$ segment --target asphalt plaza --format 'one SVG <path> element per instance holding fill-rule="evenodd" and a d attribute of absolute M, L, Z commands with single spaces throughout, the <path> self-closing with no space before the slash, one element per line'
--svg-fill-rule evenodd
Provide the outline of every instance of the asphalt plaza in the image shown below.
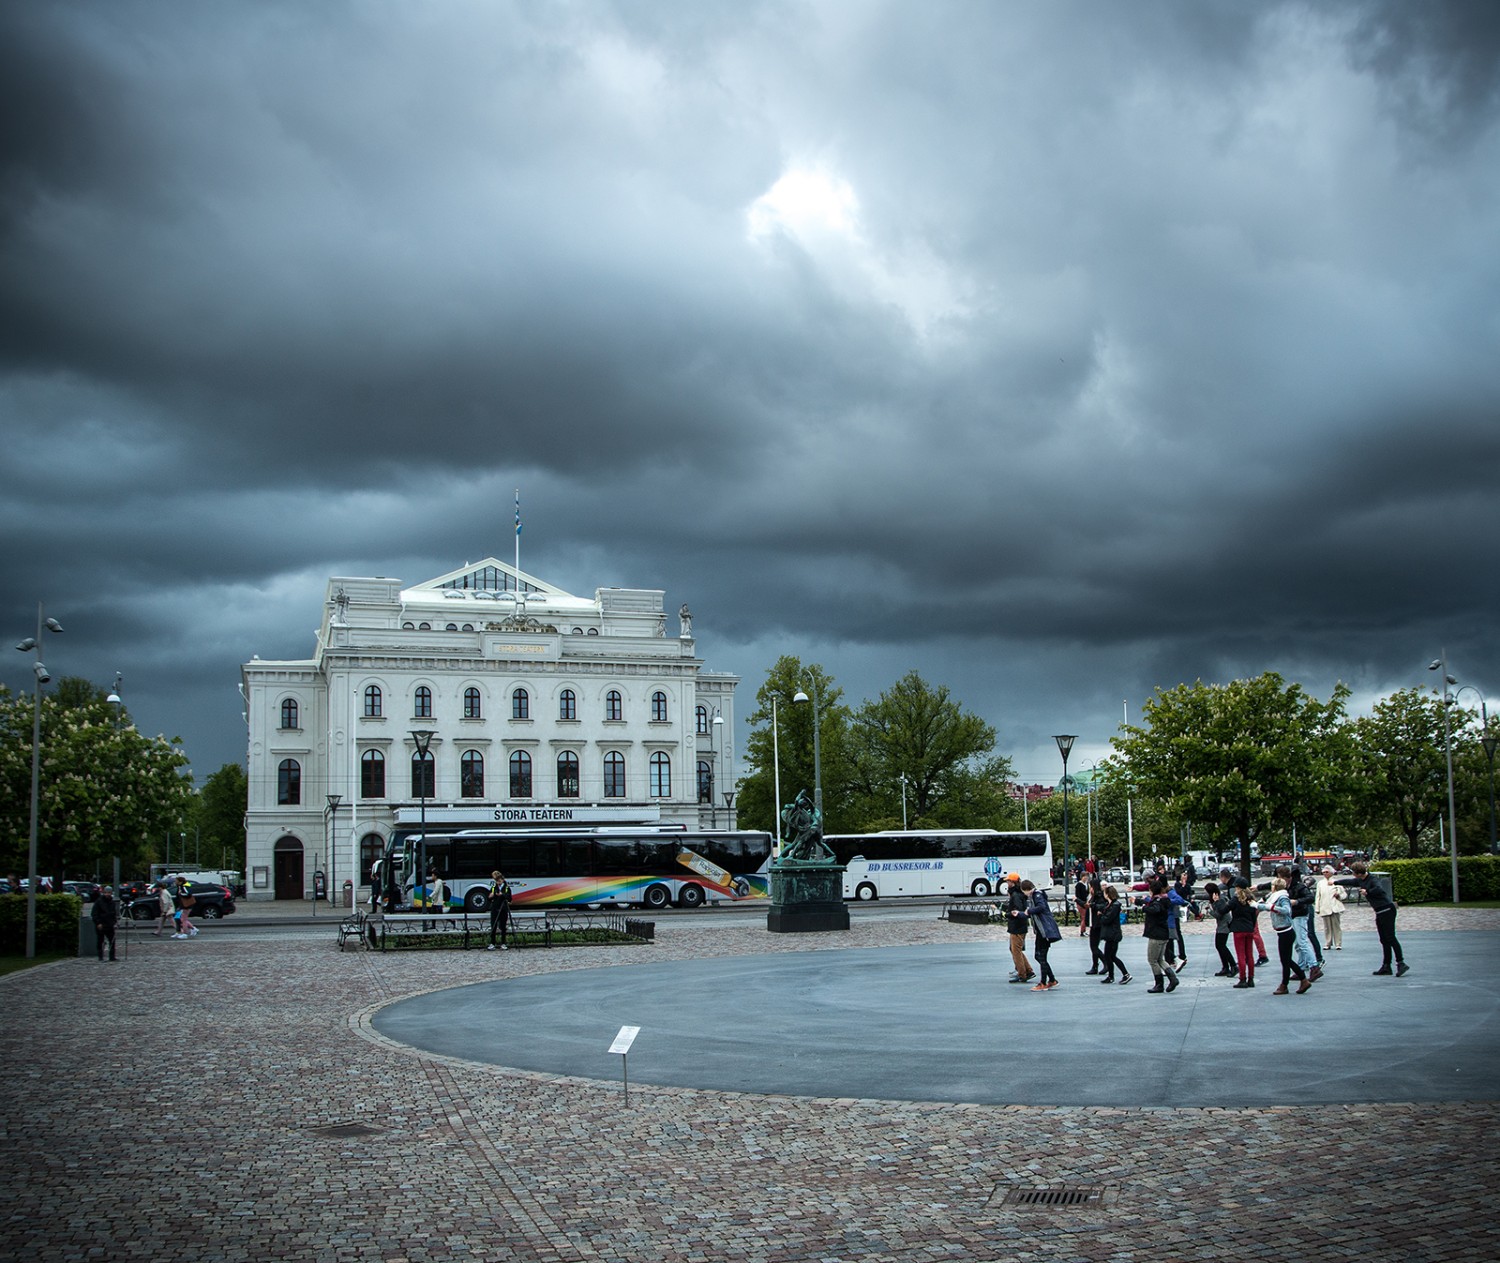
<path fill-rule="evenodd" d="M 640 1026 L 627 1071 L 637 1084 L 808 1096 L 1008 1105 L 1179 1106 L 1272 1105 L 1309 1097 L 1327 1103 L 1474 1101 L 1500 1096 L 1500 972 L 1500 934 L 1408 933 L 1402 947 L 1419 966 L 1401 979 L 1371 977 L 1369 944 L 1328 954 L 1327 972 L 1307 995 L 1273 996 L 1280 967 L 1262 966 L 1253 992 L 1208 975 L 1220 962 L 1200 936 L 1176 993 L 1153 995 L 1141 960 L 1130 985 L 1100 990 L 1084 940 L 1067 936 L 1051 952 L 1062 985 L 1042 995 L 1006 982 L 1009 959 L 993 943 L 812 952 L 643 964 L 623 978 L 612 968 L 485 983 L 413 997 L 380 1011 L 374 1029 L 398 1042 L 447 1056 L 540 1072 L 599 1078 L 623 1072 L 606 1050 L 621 1025 Z"/>

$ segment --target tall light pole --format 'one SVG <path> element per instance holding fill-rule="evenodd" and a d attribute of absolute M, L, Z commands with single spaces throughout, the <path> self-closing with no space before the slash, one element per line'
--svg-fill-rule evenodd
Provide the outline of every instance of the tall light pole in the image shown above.
<path fill-rule="evenodd" d="M 1069 866 L 1069 779 L 1067 768 L 1069 755 L 1076 738 L 1075 734 L 1054 735 L 1063 763 L 1063 776 L 1062 781 L 1064 796 L 1064 848 L 1063 871 L 1064 907 L 1065 913 L 1071 901 L 1067 896 L 1068 884 L 1070 879 Z"/>
<path fill-rule="evenodd" d="M 908 778 L 903 772 L 899 776 L 902 792 L 902 826 L 903 832 L 907 831 L 908 826 L 907 819 L 907 788 Z"/>
<path fill-rule="evenodd" d="M 778 856 L 781 839 L 781 801 L 779 775 L 779 739 L 777 699 L 773 692 L 771 699 L 772 703 L 773 739 L 773 772 L 774 816 L 772 834 L 775 839 L 775 850 Z"/>
<path fill-rule="evenodd" d="M 52 678 L 40 657 L 40 645 L 43 630 L 61 634 L 64 629 L 54 618 L 44 618 L 43 604 L 38 602 L 37 634 L 16 644 L 17 651 L 36 653 L 33 668 L 35 681 L 30 803 L 27 906 L 25 944 L 25 955 L 29 960 L 35 956 L 36 897 L 38 886 L 37 860 L 38 842 L 38 819 L 41 734 L 40 725 L 41 687 Z"/>
<path fill-rule="evenodd" d="M 812 685 L 813 691 L 811 698 L 813 709 L 814 787 L 814 805 L 820 819 L 823 819 L 823 797 L 821 773 L 820 740 L 820 689 L 815 675 L 807 668 L 803 668 L 803 674 Z M 800 688 L 793 698 L 794 703 L 808 703 L 809 695 Z"/>
<path fill-rule="evenodd" d="M 1448 714 L 1449 702 L 1449 685 L 1457 685 L 1457 680 L 1447 672 L 1445 649 L 1438 659 L 1430 663 L 1429 670 L 1440 670 L 1442 682 L 1442 708 L 1447 774 L 1447 786 L 1449 809 L 1449 839 L 1452 887 L 1452 901 L 1456 906 L 1459 902 L 1459 885 L 1453 769 L 1450 727 Z"/>
<path fill-rule="evenodd" d="M 430 744 L 436 732 L 423 729 L 410 732 L 416 748 L 419 769 L 420 823 L 421 836 L 414 875 L 414 889 L 418 881 L 425 882 L 426 839 L 425 834 L 425 807 L 428 794 L 429 750 Z M 424 908 L 428 900 L 429 893 L 424 888 Z"/>
<path fill-rule="evenodd" d="M 330 793 L 326 795 L 328 806 L 330 837 L 328 849 L 330 866 L 329 883 L 329 896 L 330 902 L 336 902 L 336 856 L 337 852 L 336 841 L 336 813 L 343 795 Z"/>
<path fill-rule="evenodd" d="M 718 780 L 719 760 L 724 722 L 722 715 L 716 707 L 711 722 L 711 777 L 709 789 L 709 800 L 711 811 L 711 828 L 717 829 L 717 810 L 715 794 Z"/>
<path fill-rule="evenodd" d="M 1497 827 L 1494 779 L 1494 763 L 1497 741 L 1496 736 L 1490 732 L 1487 713 L 1487 704 L 1483 693 L 1474 686 L 1470 685 L 1459 688 L 1454 695 L 1456 699 L 1465 692 L 1471 691 L 1479 695 L 1481 706 L 1481 742 L 1486 754 L 1489 770 L 1489 824 L 1491 855 L 1500 854 L 1500 848 L 1497 848 Z"/>

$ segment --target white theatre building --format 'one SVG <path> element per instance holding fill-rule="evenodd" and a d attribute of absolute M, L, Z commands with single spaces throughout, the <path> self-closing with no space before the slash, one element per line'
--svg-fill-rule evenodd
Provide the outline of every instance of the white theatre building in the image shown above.
<path fill-rule="evenodd" d="M 699 828 L 733 828 L 735 676 L 704 669 L 685 605 L 670 636 L 661 590 L 602 588 L 585 600 L 491 558 L 409 588 L 390 578 L 330 577 L 313 657 L 295 661 L 252 660 L 242 668 L 248 727 L 247 896 L 251 899 L 311 898 L 315 872 L 325 872 L 329 892 L 363 884 L 390 834 L 397 809 L 422 806 L 446 819 L 591 822 L 656 820 Z M 418 760 L 415 732 L 431 732 L 428 763 Z"/>

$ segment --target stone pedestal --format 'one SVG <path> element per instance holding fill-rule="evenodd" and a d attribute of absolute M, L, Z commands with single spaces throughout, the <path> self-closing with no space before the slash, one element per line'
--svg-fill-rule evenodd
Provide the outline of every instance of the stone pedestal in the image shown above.
<path fill-rule="evenodd" d="M 819 861 L 778 861 L 771 863 L 771 904 L 767 927 L 769 932 L 794 933 L 848 930 L 850 925 L 849 911 L 842 897 L 844 866 L 833 862 Z"/>

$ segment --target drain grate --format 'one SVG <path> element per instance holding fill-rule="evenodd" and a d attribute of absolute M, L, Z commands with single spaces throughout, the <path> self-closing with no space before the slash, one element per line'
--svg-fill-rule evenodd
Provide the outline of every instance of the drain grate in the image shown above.
<path fill-rule="evenodd" d="M 1107 1189 L 1101 1186 L 1006 1187 L 998 1184 L 990 1201 L 992 1205 L 1053 1208 L 1103 1205 Z"/>
<path fill-rule="evenodd" d="M 345 1123 L 314 1127 L 312 1131 L 325 1137 L 335 1139 L 366 1137 L 380 1134 L 382 1129 L 359 1123 Z"/>

